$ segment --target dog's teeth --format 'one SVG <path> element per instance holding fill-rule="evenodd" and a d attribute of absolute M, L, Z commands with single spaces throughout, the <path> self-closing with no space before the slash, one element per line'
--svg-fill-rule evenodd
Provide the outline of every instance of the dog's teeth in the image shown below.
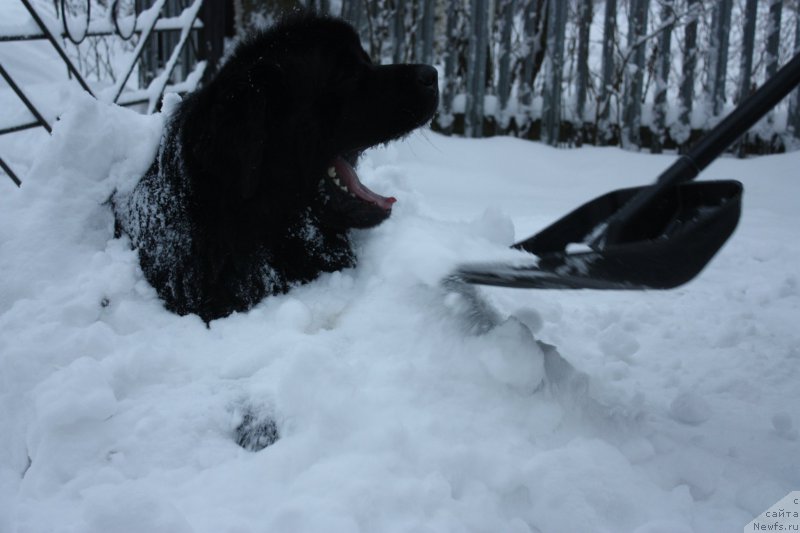
<path fill-rule="evenodd" d="M 334 166 L 330 166 L 332 167 L 329 167 L 327 172 L 328 172 L 329 177 L 334 178 L 336 177 L 336 170 Z"/>
<path fill-rule="evenodd" d="M 338 178 L 336 177 L 332 177 L 333 182 L 339 187 L 340 187 L 341 189 L 342 185 Z"/>

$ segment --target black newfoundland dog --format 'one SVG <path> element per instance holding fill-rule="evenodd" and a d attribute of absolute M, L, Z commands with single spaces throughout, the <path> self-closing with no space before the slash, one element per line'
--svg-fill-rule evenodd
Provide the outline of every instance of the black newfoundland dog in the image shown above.
<path fill-rule="evenodd" d="M 395 199 L 374 193 L 361 183 L 354 168 L 362 150 L 403 136 L 431 119 L 438 104 L 437 72 L 427 65 L 376 65 L 371 62 L 353 28 L 341 20 L 307 14 L 295 16 L 239 45 L 213 80 L 183 100 L 169 118 L 156 160 L 130 194 L 113 197 L 117 231 L 127 233 L 138 250 L 143 273 L 170 310 L 180 314 L 196 313 L 205 321 L 248 309 L 268 295 L 287 292 L 294 285 L 314 280 L 319 274 L 353 266 L 356 260 L 348 237 L 349 228 L 370 228 L 389 217 Z"/>

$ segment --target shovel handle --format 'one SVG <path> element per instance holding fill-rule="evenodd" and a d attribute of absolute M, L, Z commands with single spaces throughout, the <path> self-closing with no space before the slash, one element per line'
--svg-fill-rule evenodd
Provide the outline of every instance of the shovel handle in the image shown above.
<path fill-rule="evenodd" d="M 681 156 L 658 177 L 656 184 L 644 190 L 632 199 L 609 220 L 607 229 L 594 245 L 600 248 L 625 240 L 625 223 L 646 207 L 667 188 L 693 179 L 751 127 L 774 107 L 800 83 L 800 53 L 798 53 L 773 76 L 758 89 L 746 98 L 728 115 L 692 146 L 687 153 Z"/>

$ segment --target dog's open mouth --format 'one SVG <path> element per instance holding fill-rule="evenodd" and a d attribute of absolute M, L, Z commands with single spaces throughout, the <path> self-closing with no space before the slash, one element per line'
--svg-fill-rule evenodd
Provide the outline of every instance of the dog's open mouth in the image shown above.
<path fill-rule="evenodd" d="M 391 211 L 392 206 L 397 200 L 393 197 L 384 197 L 374 192 L 361 183 L 355 170 L 350 162 L 342 156 L 336 156 L 330 163 L 327 169 L 327 178 L 328 182 L 333 184 L 336 188 L 354 198 L 376 206 L 388 212 Z"/>

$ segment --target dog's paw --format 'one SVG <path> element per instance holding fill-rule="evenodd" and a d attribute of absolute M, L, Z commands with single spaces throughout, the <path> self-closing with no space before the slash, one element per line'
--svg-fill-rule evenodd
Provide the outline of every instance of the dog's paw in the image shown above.
<path fill-rule="evenodd" d="M 234 431 L 234 437 L 237 444 L 247 450 L 256 452 L 265 448 L 275 443 L 280 437 L 277 424 L 273 416 L 269 413 L 258 412 L 249 407 L 244 407 L 238 414 L 239 420 Z"/>

